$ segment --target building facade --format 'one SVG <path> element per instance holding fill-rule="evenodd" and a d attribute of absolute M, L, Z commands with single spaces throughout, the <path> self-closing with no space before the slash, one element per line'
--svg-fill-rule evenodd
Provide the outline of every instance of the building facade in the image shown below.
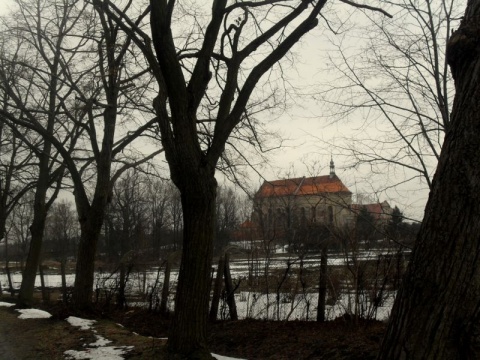
<path fill-rule="evenodd" d="M 311 177 L 306 177 L 269 181 L 265 181 L 255 195 L 254 200 L 254 214 L 252 220 L 264 228 L 269 229 L 274 228 L 278 230 L 281 228 L 288 229 L 312 223 L 317 223 L 341 227 L 348 224 L 352 219 L 352 214 L 350 210 L 352 203 L 352 194 L 335 173 L 333 161 L 330 162 L 330 175 Z"/>

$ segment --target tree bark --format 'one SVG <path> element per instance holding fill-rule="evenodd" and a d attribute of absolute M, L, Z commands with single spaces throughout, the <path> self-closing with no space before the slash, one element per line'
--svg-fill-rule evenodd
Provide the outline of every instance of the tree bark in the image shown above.
<path fill-rule="evenodd" d="M 403 284 L 397 295 L 388 329 L 382 344 L 378 359 L 478 359 L 480 355 L 479 339 L 480 301 L 480 192 L 480 64 L 480 0 L 470 0 L 459 29 L 452 34 L 447 46 L 447 57 L 455 82 L 456 92 L 452 114 L 451 127 L 447 133 L 425 212 L 425 217 L 416 242 Z"/>
<path fill-rule="evenodd" d="M 212 359 L 207 347 L 207 326 L 211 284 L 210 273 L 212 259 L 216 192 L 216 181 L 213 175 L 207 176 L 198 176 L 194 178 L 187 176 L 183 183 L 189 183 L 181 191 L 181 196 L 184 219 L 184 229 L 182 258 L 179 273 L 175 303 L 175 307 L 169 339 L 168 346 L 172 354 L 180 354 L 189 359 Z"/>
<path fill-rule="evenodd" d="M 75 276 L 75 280 L 72 300 L 76 307 L 80 309 L 84 309 L 90 307 L 92 302 L 94 279 L 94 261 L 99 237 L 103 223 L 105 212 L 105 206 L 92 206 L 87 219 L 80 219 L 81 237 L 79 242 Z"/>
<path fill-rule="evenodd" d="M 34 201 L 34 216 L 32 224 L 30 227 L 31 237 L 27 259 L 22 275 L 22 282 L 17 301 L 17 305 L 31 307 L 32 306 L 35 280 L 40 263 L 40 259 L 46 218 L 48 210 L 46 200 L 46 196 L 49 185 L 49 181 L 50 173 L 48 156 L 50 152 L 51 145 L 46 144 L 44 151 L 40 156 L 39 167 L 40 167 L 39 176 L 36 189 Z"/>

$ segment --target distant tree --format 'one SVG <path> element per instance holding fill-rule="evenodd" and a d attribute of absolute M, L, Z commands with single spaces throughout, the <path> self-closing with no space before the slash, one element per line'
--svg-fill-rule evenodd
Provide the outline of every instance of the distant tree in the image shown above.
<path fill-rule="evenodd" d="M 16 206 L 20 203 L 23 196 L 35 186 L 34 171 L 35 162 L 34 153 L 21 139 L 25 134 L 18 136 L 13 132 L 0 120 L 0 241 L 4 239 L 6 233 L 7 221 Z M 9 105 L 3 104 L 7 108 Z"/>
<path fill-rule="evenodd" d="M 378 237 L 378 225 L 373 215 L 368 210 L 366 206 L 361 206 L 356 216 L 355 225 L 355 230 L 356 240 L 365 244 L 366 247 L 370 246 L 372 241 Z"/>
<path fill-rule="evenodd" d="M 434 170 L 438 161 L 445 132 L 451 124 L 450 114 L 453 96 L 453 83 L 445 58 L 445 47 L 451 35 L 452 28 L 458 25 L 464 1 L 442 0 L 438 1 L 395 0 L 382 3 L 386 10 L 396 15 L 390 18 L 367 15 L 363 22 L 352 27 L 355 34 L 334 38 L 338 45 L 338 51 L 329 53 L 334 79 L 325 84 L 319 97 L 330 104 L 329 111 L 325 105 L 323 114 L 328 112 L 334 119 L 347 121 L 352 118 L 362 118 L 362 123 L 354 134 L 335 139 L 335 148 L 345 155 L 349 166 L 359 166 L 364 165 L 374 173 L 388 176 L 388 188 L 406 183 L 420 184 L 420 189 L 430 188 Z M 359 45 L 352 46 L 352 37 L 356 39 Z"/>
<path fill-rule="evenodd" d="M 46 13 L 41 11 L 43 3 L 35 3 L 37 16 L 29 15 L 27 20 L 33 22 L 27 29 L 42 29 L 44 23 L 57 29 L 57 33 L 43 32 L 39 35 L 46 45 L 31 51 L 49 49 L 48 56 L 54 54 L 53 59 L 46 62 L 62 76 L 62 82 L 55 75 L 50 80 L 59 86 L 49 86 L 48 99 L 55 105 L 53 110 L 62 111 L 61 116 L 52 111 L 45 111 L 51 121 L 47 123 L 38 119 L 36 110 L 26 105 L 19 96 L 14 97 L 16 89 L 7 82 L 1 81 L 2 89 L 8 93 L 17 107 L 22 111 L 19 116 L 0 110 L 4 120 L 12 128 L 20 126 L 38 133 L 49 148 L 55 147 L 62 159 L 54 158 L 68 169 L 73 187 L 81 233 L 78 250 L 73 300 L 76 306 L 83 308 L 91 305 L 94 277 L 94 259 L 107 205 L 110 200 L 113 186 L 123 172 L 150 160 L 162 151 L 155 148 L 148 154 L 140 154 L 132 144 L 140 136 L 150 131 L 157 119 L 143 120 L 151 114 L 144 101 L 151 103 L 150 76 L 130 38 L 124 36 L 117 26 L 106 18 L 101 8 L 93 9 L 87 3 L 75 1 L 46 2 L 55 13 L 46 19 Z M 1 80 L 6 78 L 4 72 L 0 69 Z M 153 130 L 148 136 L 155 138 Z M 40 217 L 41 209 L 35 211 Z M 36 268 L 32 265 L 32 274 Z M 46 152 L 45 158 L 50 159 Z"/>
<path fill-rule="evenodd" d="M 232 234 L 239 224 L 239 213 L 240 201 L 239 197 L 232 188 L 224 187 L 219 187 L 217 194 L 216 204 L 215 227 L 215 232 L 214 251 L 220 253 L 228 244 L 232 239 Z"/>
<path fill-rule="evenodd" d="M 179 192 L 177 188 L 172 184 L 170 186 L 169 196 L 168 211 L 172 221 L 172 237 L 173 247 L 176 251 L 182 248 L 182 241 L 184 228 L 183 213 L 182 208 L 181 197 Z"/>
<path fill-rule="evenodd" d="M 161 258 L 162 251 L 162 247 L 170 245 L 173 240 L 171 234 L 173 231 L 173 223 L 174 215 L 169 209 L 171 210 L 173 198 L 172 193 L 175 194 L 176 190 L 171 182 L 154 178 L 155 179 L 147 179 L 147 190 L 148 197 L 146 200 L 148 203 L 148 210 L 151 220 L 151 225 L 150 234 L 151 238 L 150 245 L 154 250 L 158 260 Z"/>
<path fill-rule="evenodd" d="M 60 269 L 62 284 L 62 297 L 65 304 L 68 300 L 66 276 L 67 270 L 67 260 L 69 256 L 74 256 L 76 249 L 76 242 L 78 238 L 79 227 L 76 214 L 72 207 L 73 203 L 63 200 L 53 204 L 49 212 L 46 223 L 45 246 L 44 252 L 60 262 Z"/>
<path fill-rule="evenodd" d="M 400 232 L 400 230 L 403 224 L 403 220 L 404 220 L 403 214 L 398 207 L 399 206 L 395 206 L 392 212 L 391 218 L 388 224 L 387 229 L 387 230 L 391 235 L 393 237 Z"/>
<path fill-rule="evenodd" d="M 123 308 L 126 303 L 126 286 L 129 275 L 134 266 L 139 265 L 140 253 L 146 249 L 144 226 L 146 222 L 147 206 L 147 200 L 146 187 L 144 183 L 145 177 L 136 169 L 130 169 L 123 174 L 121 178 L 117 181 L 113 189 L 111 205 L 109 205 L 108 218 L 107 223 L 109 226 L 108 234 L 110 238 L 109 243 L 115 253 L 115 258 L 119 271 L 119 286 L 117 296 L 117 306 Z"/>
<path fill-rule="evenodd" d="M 25 262 L 27 258 L 31 240 L 30 226 L 34 217 L 34 201 L 35 195 L 34 191 L 30 191 L 22 197 L 21 201 L 14 207 L 12 214 L 8 222 L 10 226 L 10 238 L 13 238 L 16 244 L 18 261 L 20 259 L 22 271 L 24 271 Z"/>
<path fill-rule="evenodd" d="M 459 27 L 450 37 L 447 47 L 447 58 L 455 83 L 456 93 L 452 110 L 450 125 L 446 135 L 425 213 L 404 281 L 397 295 L 386 334 L 379 355 L 378 359 L 478 359 L 480 355 L 478 333 L 480 326 L 480 223 L 478 219 L 480 212 L 480 168 L 477 163 L 480 156 L 480 104 L 477 100 L 480 96 L 480 54 L 478 38 L 479 32 L 480 0 L 469 0 Z"/>
<path fill-rule="evenodd" d="M 1 89 L 8 100 L 9 108 L 3 108 L 3 126 L 7 126 L 12 118 L 17 119 L 24 116 L 28 112 L 32 119 L 42 125 L 49 136 L 63 132 L 61 121 L 64 120 L 63 110 L 65 91 L 61 63 L 70 61 L 60 56 L 71 28 L 73 15 L 77 9 L 70 4 L 64 4 L 63 10 L 59 12 L 54 4 L 43 5 L 21 0 L 16 0 L 18 7 L 14 16 L 3 22 L 4 51 L 1 55 L 3 64 L 8 65 L 0 69 Z M 22 281 L 17 302 L 22 305 L 31 305 L 36 275 L 39 264 L 47 213 L 60 190 L 64 169 L 62 164 L 58 160 L 58 153 L 50 142 L 29 130 L 30 136 L 21 136 L 26 133 L 25 127 L 18 131 L 16 126 L 9 125 L 12 130 L 33 150 L 37 159 L 34 206 L 32 221 L 30 227 L 31 237 L 26 264 L 22 276 Z M 66 142 L 71 141 L 75 136 L 62 138 Z M 51 184 L 55 185 L 50 192 Z"/>

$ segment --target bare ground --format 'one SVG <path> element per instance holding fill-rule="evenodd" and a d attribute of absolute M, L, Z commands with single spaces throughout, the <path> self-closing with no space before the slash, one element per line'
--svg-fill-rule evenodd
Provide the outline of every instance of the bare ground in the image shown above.
<path fill-rule="evenodd" d="M 250 320 L 234 321 L 220 321 L 210 324 L 209 346 L 211 351 L 218 354 L 246 359 L 363 359 L 375 359 L 385 328 L 385 323 L 374 321 L 361 321 L 356 324 L 350 319 L 342 318 L 322 324 L 310 321 L 297 321 L 281 322 Z M 135 345 L 134 350 L 126 355 L 125 359 L 164 359 L 165 340 L 159 340 L 168 336 L 169 320 L 156 313 L 141 309 L 117 310 L 98 308 L 88 313 L 74 313 L 60 304 L 38 305 L 54 315 L 50 320 L 19 320 L 13 310 L 0 307 L 0 330 L 10 328 L 9 336 L 14 338 L 19 347 L 25 350 L 25 356 L 18 359 L 63 359 L 64 350 L 80 350 L 92 337 L 91 332 L 78 330 L 63 320 L 70 315 L 97 320 L 95 327 L 99 334 L 113 341 L 112 345 Z M 36 321 L 35 326 L 30 326 L 28 321 Z"/>

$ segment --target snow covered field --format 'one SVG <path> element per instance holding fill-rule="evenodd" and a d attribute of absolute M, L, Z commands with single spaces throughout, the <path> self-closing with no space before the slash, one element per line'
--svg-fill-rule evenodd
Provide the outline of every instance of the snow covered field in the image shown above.
<path fill-rule="evenodd" d="M 318 294 L 313 292 L 301 293 L 299 290 L 296 294 L 280 292 L 278 300 L 273 288 L 268 295 L 263 291 L 237 291 L 235 296 L 238 315 L 240 319 L 248 318 L 282 320 L 314 320 L 316 316 L 316 310 L 318 302 Z M 269 272 L 286 268 L 286 264 L 290 262 L 292 271 L 296 271 L 300 266 L 300 262 L 297 258 L 283 254 L 267 260 L 262 258 L 250 260 L 246 259 L 231 261 L 231 271 L 233 279 L 246 279 L 250 272 L 262 276 L 267 268 Z M 158 272 L 158 268 L 152 268 L 145 272 L 131 272 L 127 291 L 133 294 L 141 294 L 150 293 L 154 285 L 159 290 L 163 281 L 163 271 Z M 328 305 L 326 311 L 326 319 L 333 319 L 344 314 L 347 310 L 351 313 L 354 306 L 353 294 L 342 290 L 342 294 L 334 305 Z M 95 277 L 95 284 L 103 291 L 110 288 L 115 289 L 117 277 L 105 272 L 96 272 Z M 382 320 L 388 318 L 395 293 L 389 293 L 386 300 L 378 309 L 375 315 L 377 319 Z M 320 265 L 319 254 L 303 258 L 303 268 L 317 271 Z M 61 275 L 49 273 L 45 275 L 45 286 L 59 288 L 61 284 Z M 383 250 L 375 250 L 358 254 L 358 258 L 364 260 L 372 260 L 388 252 Z M 346 263 L 345 258 L 340 253 L 334 256 L 330 255 L 328 262 L 329 266 L 340 266 Z M 11 274 L 14 287 L 18 289 L 21 283 L 21 275 L 18 271 Z M 219 310 L 218 318 L 228 318 L 228 309 L 222 300 Z M 173 293 L 178 274 L 175 270 L 171 272 L 171 292 Z M 6 274 L 0 272 L 0 283 L 5 291 L 8 283 Z M 149 306 L 139 295 L 134 302 L 129 305 Z M 67 286 L 73 286 L 74 280 L 74 274 L 68 274 L 67 279 Z M 172 310 L 174 305 L 172 294 L 169 299 L 168 307 Z M 36 286 L 40 288 L 40 279 L 37 275 Z M 366 312 L 370 309 L 366 308 L 362 311 Z"/>

